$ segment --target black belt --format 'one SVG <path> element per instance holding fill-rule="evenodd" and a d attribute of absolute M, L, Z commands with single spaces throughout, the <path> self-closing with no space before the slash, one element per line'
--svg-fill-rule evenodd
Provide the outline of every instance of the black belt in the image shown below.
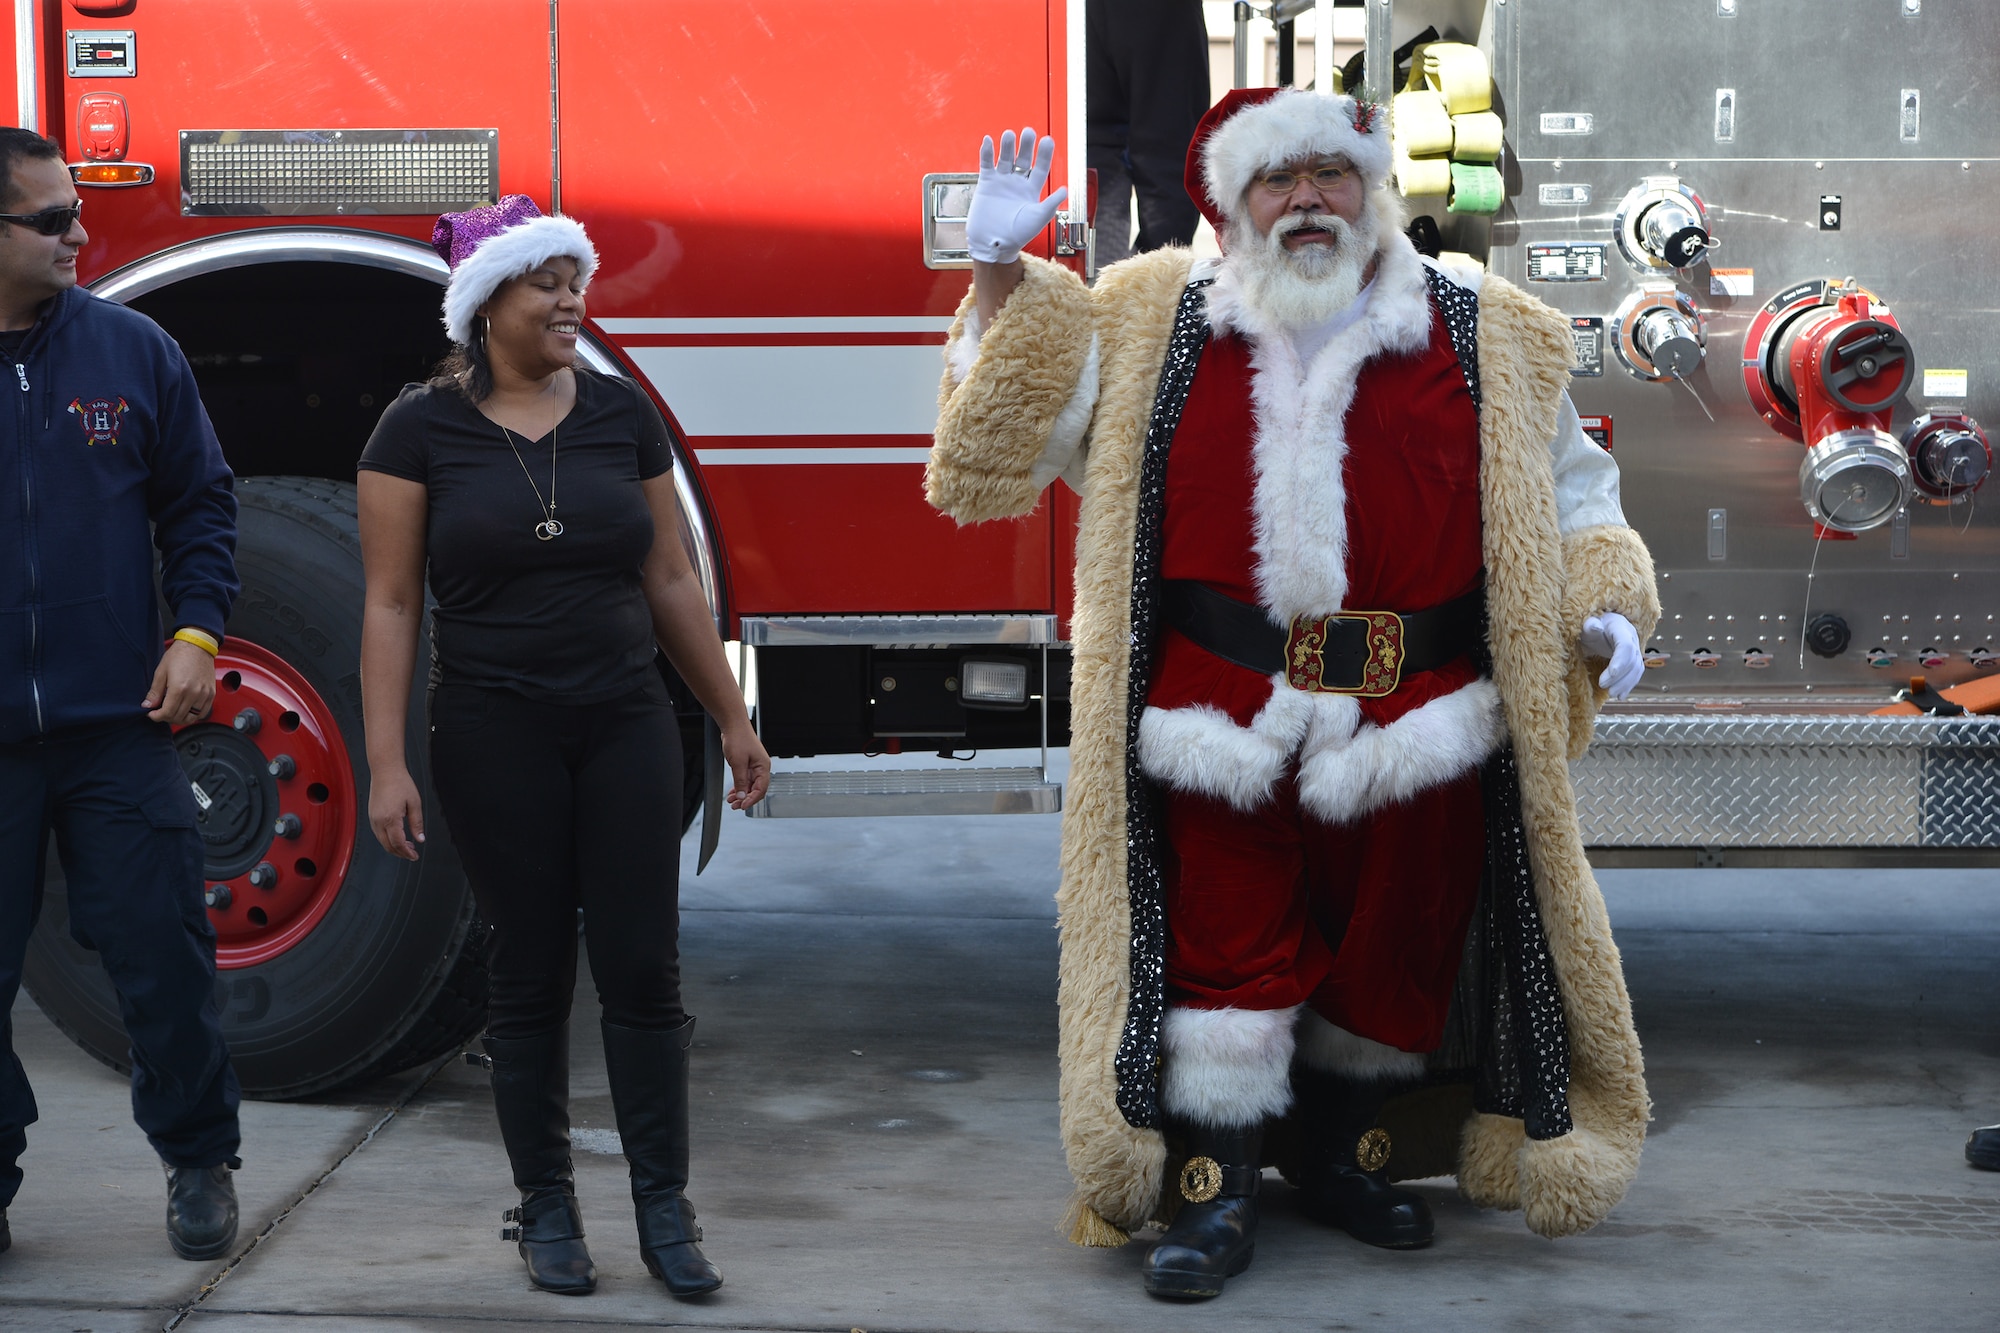
<path fill-rule="evenodd" d="M 1192 580 L 1166 580 L 1163 584 L 1163 611 L 1168 624 L 1205 650 L 1229 662 L 1265 675 L 1283 674 L 1295 690 L 1379 697 L 1394 692 L 1405 674 L 1437 669 L 1460 657 L 1484 651 L 1484 586 L 1447 603 L 1417 612 L 1352 611 L 1322 617 L 1297 617 L 1287 630 L 1273 625 L 1263 608 L 1237 600 Z"/>

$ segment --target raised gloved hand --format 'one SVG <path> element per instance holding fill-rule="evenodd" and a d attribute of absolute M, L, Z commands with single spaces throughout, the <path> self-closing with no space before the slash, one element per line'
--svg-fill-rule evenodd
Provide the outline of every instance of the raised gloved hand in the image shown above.
<path fill-rule="evenodd" d="M 1628 619 L 1617 613 L 1608 611 L 1584 619 L 1578 645 L 1585 657 L 1608 659 L 1608 665 L 1598 680 L 1598 685 L 1608 690 L 1613 698 L 1622 700 L 1630 694 L 1643 677 L 1645 669 L 1640 642 L 1635 628 Z"/>
<path fill-rule="evenodd" d="M 1050 223 L 1067 198 L 1066 187 L 1043 199 L 1056 145 L 1046 136 L 1038 141 L 1034 128 L 1023 128 L 1017 141 L 1013 130 L 1002 134 L 997 163 L 992 137 L 986 137 L 981 144 L 979 177 L 967 222 L 968 248 L 974 261 L 1005 265 L 1018 259 L 1022 248 L 1036 238 Z"/>

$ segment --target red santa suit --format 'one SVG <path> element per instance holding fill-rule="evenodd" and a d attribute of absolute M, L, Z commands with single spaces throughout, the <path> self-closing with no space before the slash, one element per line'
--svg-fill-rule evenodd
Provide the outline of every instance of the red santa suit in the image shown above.
<path fill-rule="evenodd" d="M 1499 740 L 1498 697 L 1468 651 L 1436 668 L 1404 675 L 1394 692 L 1380 697 L 1306 693 L 1220 658 L 1170 628 L 1163 633 L 1140 733 L 1141 767 L 1169 790 L 1166 827 L 1174 855 L 1167 890 L 1169 1000 L 1191 1010 L 1283 1011 L 1304 1003 L 1334 1028 L 1308 1023 L 1313 1046 L 1343 1045 L 1376 1068 L 1416 1067 L 1395 1057 L 1438 1045 L 1484 857 L 1477 767 Z M 1354 305 L 1305 337 L 1260 329 L 1226 276 L 1209 290 L 1210 337 L 1169 453 L 1161 573 L 1266 608 L 1274 623 L 1352 609 L 1427 610 L 1478 590 L 1482 574 L 1477 410 L 1442 319 L 1432 318 L 1428 284 L 1415 253 L 1394 250 Z M 1170 1016 L 1169 1028 L 1190 1029 L 1200 1017 Z"/>

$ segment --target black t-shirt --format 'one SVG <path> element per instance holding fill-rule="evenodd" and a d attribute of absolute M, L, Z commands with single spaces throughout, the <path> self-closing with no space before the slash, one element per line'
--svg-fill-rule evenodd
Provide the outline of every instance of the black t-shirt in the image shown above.
<path fill-rule="evenodd" d="M 642 592 L 641 567 L 656 535 L 640 484 L 672 467 L 667 428 L 648 398 L 630 382 L 577 369 L 575 406 L 556 428 L 553 488 L 550 437 L 533 440 L 504 431 L 451 386 L 409 385 L 383 414 L 357 466 L 422 483 L 428 488 L 428 580 L 435 597 L 432 681 L 505 688 L 545 701 L 583 704 L 619 697 L 646 684 L 655 650 L 651 616 Z M 533 488 L 554 499 L 563 534 L 544 542 L 535 535 L 545 514 Z"/>

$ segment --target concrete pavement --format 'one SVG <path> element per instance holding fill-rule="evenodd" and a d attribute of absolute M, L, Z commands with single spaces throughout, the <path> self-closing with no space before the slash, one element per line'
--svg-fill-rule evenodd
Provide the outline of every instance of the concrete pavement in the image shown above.
<path fill-rule="evenodd" d="M 1990 1329 L 2000 1326 L 2000 1176 L 1967 1169 L 1960 1148 L 1971 1125 L 2000 1120 L 2000 877 L 1988 872 L 1621 871 L 1603 874 L 1647 1052 L 1657 1115 L 1637 1185 L 1607 1223 L 1588 1236 L 1551 1244 L 1510 1216 L 1472 1210 L 1442 1181 L 1421 1185 L 1439 1213 L 1439 1244 L 1414 1255 L 1372 1251 L 1300 1219 L 1273 1176 L 1256 1263 L 1219 1301 L 1189 1308 L 1149 1302 L 1137 1288 L 1142 1248 L 1076 1250 L 1053 1229 L 1069 1192 L 1055 1126 L 1055 818 L 766 822 L 731 818 L 717 863 L 684 889 L 688 1005 L 697 1014 L 693 1197 L 728 1285 L 708 1300 L 676 1304 L 639 1266 L 586 978 L 574 1027 L 579 1186 L 601 1288 L 585 1300 L 534 1293 L 496 1228 L 512 1196 L 482 1074 L 457 1063 L 310 1104 L 246 1106 L 243 1252 L 229 1266 L 175 1260 L 161 1235 L 163 1180 L 128 1115 L 122 1080 L 70 1046 L 25 1000 L 15 1009 L 16 1039 L 42 1102 L 13 1219 L 15 1249 L 0 1258 L 0 1329 L 244 1333 L 502 1330 L 605 1324 L 752 1330 L 1377 1329 Z"/>

